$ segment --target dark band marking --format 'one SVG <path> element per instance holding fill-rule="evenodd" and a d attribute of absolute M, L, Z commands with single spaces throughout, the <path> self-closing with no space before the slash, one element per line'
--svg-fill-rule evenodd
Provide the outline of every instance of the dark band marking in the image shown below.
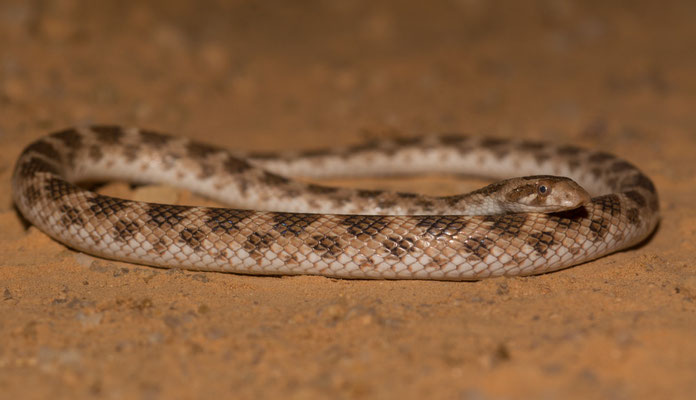
<path fill-rule="evenodd" d="M 315 184 L 309 184 L 306 186 L 306 190 L 311 193 L 320 195 L 324 195 L 334 193 L 338 191 L 339 191 L 339 189 L 335 187 L 324 186 Z"/>
<path fill-rule="evenodd" d="M 200 168 L 200 173 L 197 175 L 199 179 L 205 180 L 214 175 L 215 171 L 215 167 L 209 163 L 201 162 L 199 166 Z"/>
<path fill-rule="evenodd" d="M 516 187 L 505 195 L 505 199 L 510 202 L 513 203 L 519 202 L 521 198 L 536 194 L 537 192 L 537 188 L 535 184 L 527 184 Z"/>
<path fill-rule="evenodd" d="M 266 171 L 262 174 L 261 180 L 269 185 L 274 186 L 281 186 L 286 185 L 292 181 L 284 176 L 279 175 Z"/>
<path fill-rule="evenodd" d="M 549 249 L 555 244 L 554 236 L 553 235 L 554 231 L 543 231 L 541 232 L 535 232 L 530 234 L 526 240 L 527 244 L 533 247 L 536 252 L 537 253 L 542 256 L 546 254 Z"/>
<path fill-rule="evenodd" d="M 292 236 L 297 236 L 306 231 L 306 228 L 321 217 L 319 214 L 297 213 L 275 213 L 273 216 L 273 220 L 274 224 L 273 229 L 285 237 Z"/>
<path fill-rule="evenodd" d="M 373 238 L 384 230 L 388 224 L 388 220 L 385 216 L 365 215 L 351 215 L 347 216 L 344 216 L 340 223 L 341 225 L 345 226 L 348 232 L 355 237 L 361 240 L 367 240 L 367 238 Z"/>
<path fill-rule="evenodd" d="M 58 169 L 49 163 L 41 159 L 33 157 L 27 161 L 24 161 L 19 167 L 19 173 L 22 178 L 28 179 L 32 177 L 38 173 L 46 173 L 54 175 L 59 175 Z"/>
<path fill-rule="evenodd" d="M 495 154 L 497 158 L 502 158 L 506 156 L 510 152 L 510 148 L 506 146 L 508 143 L 508 141 L 504 139 L 492 138 L 486 138 L 481 141 L 481 146 L 491 151 Z"/>
<path fill-rule="evenodd" d="M 484 217 L 484 221 L 492 222 L 491 232 L 500 236 L 501 238 L 508 239 L 516 237 L 520 234 L 520 230 L 527 220 L 527 214 L 507 214 L 505 215 L 493 215 Z"/>
<path fill-rule="evenodd" d="M 264 233 L 254 232 L 248 236 L 246 240 L 242 245 L 244 249 L 248 252 L 251 257 L 260 263 L 260 262 L 263 257 L 262 251 L 270 247 L 274 240 L 273 236 L 268 233 Z"/>
<path fill-rule="evenodd" d="M 466 250 L 470 253 L 472 258 L 471 261 L 474 261 L 478 260 L 483 261 L 488 254 L 490 254 L 489 248 L 495 244 L 492 240 L 485 237 L 479 237 L 473 236 L 466 239 L 463 243 Z"/>
<path fill-rule="evenodd" d="M 356 193 L 358 197 L 363 198 L 373 198 L 377 197 L 381 195 L 386 192 L 379 190 L 369 190 L 361 189 L 356 191 Z"/>
<path fill-rule="evenodd" d="M 237 174 L 245 171 L 253 167 L 246 161 L 242 159 L 229 155 L 227 159 L 224 163 L 224 170 L 231 174 Z"/>
<path fill-rule="evenodd" d="M 519 143 L 519 147 L 523 150 L 528 151 L 538 151 L 543 149 L 547 146 L 544 143 L 535 141 L 526 141 Z"/>
<path fill-rule="evenodd" d="M 629 170 L 634 170 L 637 168 L 630 163 L 622 160 L 620 160 L 615 162 L 610 166 L 610 170 L 614 173 L 620 173 Z"/>
<path fill-rule="evenodd" d="M 140 131 L 140 136 L 143 143 L 147 145 L 160 147 L 165 145 L 169 143 L 172 139 L 170 136 L 156 132 L 147 130 Z"/>
<path fill-rule="evenodd" d="M 377 201 L 377 207 L 383 210 L 392 208 L 398 204 L 397 200 L 393 198 L 388 198 L 390 199 L 381 199 Z"/>
<path fill-rule="evenodd" d="M 126 159 L 131 163 L 136 160 L 141 149 L 141 145 L 130 144 L 128 144 L 123 146 L 123 154 Z"/>
<path fill-rule="evenodd" d="M 603 213 L 608 213 L 613 216 L 619 215 L 621 212 L 621 203 L 618 195 L 614 194 L 610 194 L 592 199 L 592 203 L 599 205 Z"/>
<path fill-rule="evenodd" d="M 60 154 L 51 143 L 50 143 L 42 139 L 31 144 L 24 150 L 23 154 L 31 153 L 35 153 L 43 156 L 49 159 L 49 160 L 61 162 L 62 160 Z"/>
<path fill-rule="evenodd" d="M 459 206 L 460 202 L 469 198 L 471 194 L 457 194 L 459 195 L 455 195 L 442 197 L 440 199 L 444 201 L 448 206 L 452 208 L 457 208 L 455 207 Z"/>
<path fill-rule="evenodd" d="M 55 201 L 60 199 L 65 196 L 69 195 L 78 194 L 84 192 L 84 190 L 62 179 L 56 178 L 49 178 L 46 179 L 44 188 L 47 192 L 50 199 Z"/>
<path fill-rule="evenodd" d="M 197 251 L 201 249 L 202 242 L 207 238 L 207 234 L 199 228 L 195 227 L 187 227 L 182 230 L 179 234 L 180 239 L 193 249 Z"/>
<path fill-rule="evenodd" d="M 121 127 L 117 126 L 108 126 L 94 126 L 90 127 L 90 130 L 95 133 L 96 139 L 104 144 L 111 145 L 120 143 L 121 140 L 125 134 Z"/>
<path fill-rule="evenodd" d="M 640 217 L 639 210 L 635 208 L 631 208 L 627 210 L 627 218 L 629 222 L 633 225 L 638 225 L 640 222 Z"/>
<path fill-rule="evenodd" d="M 82 146 L 82 135 L 73 129 L 67 129 L 52 134 L 51 136 L 63 142 L 66 147 L 71 150 L 75 150 Z"/>
<path fill-rule="evenodd" d="M 81 215 L 80 210 L 74 207 L 66 205 L 62 205 L 59 207 L 59 211 L 62 215 L 60 221 L 61 225 L 67 228 L 72 225 L 84 226 L 85 222 Z"/>
<path fill-rule="evenodd" d="M 136 221 L 131 221 L 123 219 L 120 219 L 114 223 L 113 230 L 113 235 L 115 240 L 121 242 L 126 242 L 132 238 L 137 234 L 141 227 L 141 225 Z"/>
<path fill-rule="evenodd" d="M 433 201 L 429 199 L 421 198 L 415 200 L 414 204 L 422 209 L 423 212 L 428 212 L 432 211 L 435 205 Z"/>
<path fill-rule="evenodd" d="M 469 140 L 469 137 L 464 135 L 454 134 L 446 134 L 439 137 L 439 140 L 442 144 L 450 146 L 454 146 L 459 145 Z"/>
<path fill-rule="evenodd" d="M 484 187 L 471 192 L 470 195 L 479 195 L 488 196 L 499 191 L 499 190 L 505 186 L 505 183 L 501 182 L 497 182 L 488 185 Z M 470 194 L 463 194 L 464 195 L 447 196 L 450 197 L 458 197 L 463 198 Z"/>
<path fill-rule="evenodd" d="M 32 185 L 28 185 L 24 190 L 23 195 L 27 202 L 29 206 L 34 206 L 39 198 L 41 197 L 41 192 L 36 186 Z"/>
<path fill-rule="evenodd" d="M 508 143 L 508 140 L 497 138 L 485 138 L 480 141 L 481 146 L 485 148 L 490 148 L 488 149 L 499 147 Z"/>
<path fill-rule="evenodd" d="M 634 202 L 640 207 L 644 207 L 648 204 L 644 196 L 637 191 L 633 190 L 634 191 L 629 191 L 624 193 L 626 196 Z"/>
<path fill-rule="evenodd" d="M 103 156 L 103 152 L 100 146 L 96 145 L 91 145 L 88 150 L 88 155 L 93 161 L 97 162 L 102 159 Z"/>
<path fill-rule="evenodd" d="M 130 206 L 132 202 L 127 200 L 120 199 L 108 196 L 97 195 L 96 197 L 86 199 L 88 203 L 92 204 L 89 208 L 95 217 L 102 218 L 107 218 Z"/>
<path fill-rule="evenodd" d="M 412 217 L 417 221 L 415 225 L 418 227 L 425 228 L 425 233 L 431 235 L 435 238 L 438 238 L 444 236 L 453 237 L 460 233 L 466 226 L 467 218 L 453 215 L 444 215 L 440 216 L 433 215 L 429 216 Z"/>
<path fill-rule="evenodd" d="M 414 240 L 410 238 L 403 238 L 399 236 L 391 236 L 381 243 L 389 252 L 393 257 L 400 259 L 407 254 L 415 250 L 414 244 Z"/>
<path fill-rule="evenodd" d="M 548 221 L 557 223 L 555 229 L 560 232 L 566 232 L 569 230 L 577 231 L 580 226 L 580 220 L 585 217 L 587 213 L 586 209 L 583 207 L 576 210 L 582 210 L 581 212 L 574 210 L 558 213 L 548 215 Z"/>
<path fill-rule="evenodd" d="M 202 160 L 206 158 L 211 155 L 219 153 L 220 149 L 216 147 L 207 144 L 191 141 L 186 146 L 187 154 L 191 157 L 197 160 Z"/>
<path fill-rule="evenodd" d="M 636 187 L 642 188 L 653 194 L 657 193 L 655 187 L 653 183 L 648 177 L 641 173 L 638 173 L 626 181 L 622 183 L 621 187 L 625 189 Z"/>
<path fill-rule="evenodd" d="M 253 211 L 221 208 L 206 208 L 204 218 L 205 223 L 211 230 L 213 232 L 219 235 L 226 233 L 227 234 L 231 234 L 235 233 L 240 229 L 239 225 L 244 221 L 251 217 L 254 213 Z"/>
<path fill-rule="evenodd" d="M 166 236 L 161 236 L 153 246 L 152 252 L 153 251 L 160 256 L 167 252 L 169 248 L 174 242 L 170 237 Z"/>
<path fill-rule="evenodd" d="M 415 136 L 413 137 L 397 137 L 393 138 L 393 142 L 398 146 L 402 147 L 413 146 L 418 146 L 422 144 L 424 137 L 420 136 Z"/>
<path fill-rule="evenodd" d="M 558 148 L 557 151 L 559 155 L 572 157 L 577 155 L 583 151 L 584 150 L 576 146 L 570 145 L 566 145 Z"/>
<path fill-rule="evenodd" d="M 184 214 L 191 208 L 189 206 L 185 206 L 161 204 L 152 204 L 146 209 L 146 214 L 148 217 L 146 224 L 167 230 L 182 222 L 185 218 Z"/>
<path fill-rule="evenodd" d="M 609 231 L 609 222 L 604 218 L 598 217 L 600 218 L 595 218 L 591 220 L 589 227 L 590 231 L 594 234 L 594 238 L 590 237 L 593 242 L 597 242 L 602 241 Z"/>
<path fill-rule="evenodd" d="M 332 154 L 332 151 L 327 149 L 306 149 L 308 150 L 304 150 L 299 153 L 300 157 L 305 157 L 309 158 L 322 157 L 327 156 Z M 277 155 L 272 155 L 274 156 L 270 158 L 277 157 Z M 255 154 L 253 158 L 258 158 Z M 264 158 L 265 157 L 260 157 L 260 158 Z"/>
<path fill-rule="evenodd" d="M 307 241 L 307 245 L 322 256 L 320 257 L 327 259 L 334 259 L 340 255 L 343 251 L 343 247 L 342 240 L 338 236 L 332 235 L 314 234 Z"/>

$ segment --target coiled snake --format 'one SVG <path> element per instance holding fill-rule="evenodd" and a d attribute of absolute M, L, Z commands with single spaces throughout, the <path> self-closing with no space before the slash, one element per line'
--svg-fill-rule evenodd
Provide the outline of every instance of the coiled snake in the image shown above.
<path fill-rule="evenodd" d="M 637 244 L 653 231 L 659 219 L 658 195 L 651 180 L 631 164 L 608 153 L 530 141 L 488 139 L 454 135 L 386 140 L 335 150 L 283 154 L 237 154 L 198 142 L 144 130 L 111 126 L 93 126 L 60 131 L 35 141 L 20 154 L 12 180 L 14 201 L 23 215 L 46 234 L 74 249 L 107 258 L 154 266 L 254 274 L 311 274 L 344 278 L 472 280 L 501 275 L 530 275 L 562 269 Z M 313 178 L 375 175 L 423 173 L 465 173 L 503 178 L 513 174 L 530 177 L 505 180 L 465 195 L 438 197 L 386 191 L 341 189 L 296 181 L 288 176 Z M 209 208 L 138 202 L 101 195 L 73 184 L 80 181 L 115 180 L 170 183 L 231 204 L 236 208 Z"/>

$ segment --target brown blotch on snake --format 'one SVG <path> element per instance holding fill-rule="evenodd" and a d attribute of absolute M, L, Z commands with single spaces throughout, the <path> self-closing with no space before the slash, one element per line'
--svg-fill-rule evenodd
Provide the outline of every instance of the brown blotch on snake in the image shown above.
<path fill-rule="evenodd" d="M 595 234 L 595 237 L 590 240 L 597 242 L 601 241 L 609 232 L 609 221 L 604 218 L 597 218 L 592 220 L 589 226 L 590 231 Z"/>
<path fill-rule="evenodd" d="M 507 215 L 503 215 L 485 216 L 483 221 L 492 222 L 491 228 L 491 232 L 505 239 L 510 239 L 519 236 L 521 229 L 527 221 L 527 216 L 524 214 L 511 214 Z"/>
<path fill-rule="evenodd" d="M 246 241 L 242 245 L 244 249 L 248 252 L 250 256 L 258 262 L 263 258 L 263 250 L 269 248 L 274 239 L 272 235 L 267 233 L 254 232 L 247 237 Z"/>
<path fill-rule="evenodd" d="M 201 243 L 207 236 L 205 232 L 198 228 L 193 227 L 189 227 L 184 229 L 179 233 L 179 237 L 188 245 L 195 250 L 200 250 Z"/>
<path fill-rule="evenodd" d="M 323 258 L 334 259 L 343 252 L 344 245 L 339 237 L 335 235 L 313 234 L 306 244 L 313 249 Z"/>
<path fill-rule="evenodd" d="M 349 215 L 342 218 L 341 225 L 345 226 L 348 233 L 359 239 L 367 237 L 371 238 L 382 232 L 383 229 L 387 226 L 388 222 L 386 218 L 382 216 L 366 215 Z"/>
<path fill-rule="evenodd" d="M 119 219 L 114 225 L 114 236 L 116 240 L 122 242 L 126 242 L 135 236 L 139 232 L 141 228 L 141 224 L 135 221 L 131 221 L 123 219 Z"/>
<path fill-rule="evenodd" d="M 249 210 L 226 209 L 222 208 L 206 208 L 204 214 L 204 224 L 213 232 L 219 235 L 224 234 L 233 234 L 239 231 L 241 225 L 252 216 L 253 212 Z"/>
<path fill-rule="evenodd" d="M 129 207 L 131 201 L 105 196 L 97 196 L 87 200 L 90 204 L 89 209 L 94 216 L 100 218 L 105 218 L 115 214 Z"/>
<path fill-rule="evenodd" d="M 470 253 L 474 260 L 483 260 L 490 253 L 489 249 L 494 243 L 492 240 L 485 237 L 472 236 L 465 240 L 463 244 L 467 251 Z"/>
<path fill-rule="evenodd" d="M 427 216 L 415 217 L 418 221 L 416 224 L 417 227 L 424 228 L 426 233 L 433 236 L 435 238 L 439 238 L 443 236 L 447 236 L 451 237 L 457 235 L 460 231 L 466 227 L 466 220 L 458 216 L 449 215 L 439 216 L 432 215 L 434 216 Z"/>
<path fill-rule="evenodd" d="M 370 190 L 359 189 L 356 193 L 358 197 L 365 198 L 375 198 L 385 193 L 384 191 L 380 190 Z"/>
<path fill-rule="evenodd" d="M 306 186 L 306 188 L 309 192 L 316 194 L 331 194 L 336 192 L 340 190 L 339 189 L 334 187 L 325 186 L 314 184 L 310 184 Z"/>
<path fill-rule="evenodd" d="M 59 162 L 63 159 L 60 154 L 56 148 L 51 144 L 44 140 L 40 140 L 35 142 L 26 148 L 24 152 L 33 154 L 40 155 L 50 160 L 54 160 Z"/>
<path fill-rule="evenodd" d="M 565 145 L 558 148 L 558 154 L 565 156 L 575 156 L 581 153 L 582 151 L 583 150 L 578 147 L 570 145 Z M 540 143 L 542 146 L 543 147 L 543 143 Z"/>
<path fill-rule="evenodd" d="M 188 211 L 189 207 L 185 206 L 158 204 L 153 204 L 146 210 L 146 215 L 150 218 L 145 222 L 150 225 L 164 229 L 171 229 L 178 224 L 180 224 L 184 219 L 184 214 Z"/>
<path fill-rule="evenodd" d="M 541 232 L 535 232 L 529 235 L 526 241 L 526 243 L 533 247 L 536 252 L 540 255 L 545 255 L 550 248 L 555 245 L 554 236 L 554 231 L 543 231 Z"/>
<path fill-rule="evenodd" d="M 65 129 L 67 130 L 60 131 L 53 134 L 52 137 L 53 137 L 61 141 L 68 149 L 73 150 L 80 148 L 83 142 L 82 137 L 75 129 Z"/>
<path fill-rule="evenodd" d="M 304 232 L 308 226 L 309 226 L 320 217 L 316 214 L 290 213 L 274 213 L 273 218 L 274 224 L 272 228 L 283 236 L 297 236 Z"/>
<path fill-rule="evenodd" d="M 209 145 L 196 142 L 189 142 L 186 146 L 187 154 L 191 157 L 195 159 L 201 160 L 206 158 L 221 151 L 217 148 Z"/>
<path fill-rule="evenodd" d="M 28 204 L 35 204 L 37 200 L 41 197 L 42 193 L 41 193 L 40 189 L 33 185 L 29 185 L 25 188 L 24 192 L 24 196 L 27 200 Z"/>
<path fill-rule="evenodd" d="M 616 195 L 605 195 L 607 196 L 602 196 L 598 198 L 595 198 L 593 202 L 601 207 L 603 212 L 608 213 L 612 216 L 618 216 L 621 212 L 621 203 L 619 197 Z"/>
<path fill-rule="evenodd" d="M 51 164 L 39 158 L 33 157 L 27 161 L 23 162 L 18 168 L 18 174 L 24 178 L 29 178 L 33 176 L 38 173 L 46 173 L 54 175 L 58 175 L 59 173 L 58 169 Z"/>
<path fill-rule="evenodd" d="M 125 134 L 121 127 L 115 126 L 95 126 L 91 127 L 91 131 L 95 133 L 95 135 L 100 142 L 107 145 L 113 145 L 117 144 L 121 141 Z"/>
<path fill-rule="evenodd" d="M 644 196 L 640 193 L 637 191 L 633 190 L 631 191 L 625 192 L 625 195 L 634 202 L 640 207 L 644 207 L 648 204 Z"/>
<path fill-rule="evenodd" d="M 388 239 L 382 242 L 383 246 L 387 249 L 392 256 L 401 259 L 405 255 L 410 252 L 414 251 L 414 240 L 411 238 L 404 238 L 396 236 L 389 236 Z"/>
<path fill-rule="evenodd" d="M 67 228 L 72 225 L 84 226 L 86 220 L 82 217 L 79 209 L 66 205 L 62 205 L 59 209 L 62 215 L 61 220 L 60 218 L 61 225 Z"/>
<path fill-rule="evenodd" d="M 227 160 L 224 162 L 223 167 L 226 172 L 232 174 L 238 174 L 248 170 L 252 168 L 250 164 L 246 161 L 232 155 L 228 155 Z"/>
<path fill-rule="evenodd" d="M 65 196 L 76 194 L 83 192 L 83 189 L 80 188 L 63 180 L 58 178 L 51 177 L 44 180 L 45 185 L 44 188 L 48 194 L 49 198 L 54 201 L 62 199 Z"/>
<path fill-rule="evenodd" d="M 143 144 L 151 146 L 163 146 L 167 145 L 171 142 L 172 138 L 171 137 L 154 131 L 145 130 L 140 131 L 140 135 L 142 139 Z"/>

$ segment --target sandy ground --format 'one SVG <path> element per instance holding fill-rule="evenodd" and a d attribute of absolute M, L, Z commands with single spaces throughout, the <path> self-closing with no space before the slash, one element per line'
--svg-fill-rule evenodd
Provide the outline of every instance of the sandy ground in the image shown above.
<path fill-rule="evenodd" d="M 0 145 L 0 398 L 190 398 L 228 395 L 239 398 L 432 398 L 465 399 L 560 398 L 688 398 L 696 392 L 696 161 L 696 6 L 691 2 L 529 1 L 458 0 L 433 2 L 310 1 L 291 7 L 291 2 L 155 1 L 150 2 L 1 0 L 0 5 Z M 545 139 L 611 151 L 639 165 L 655 181 L 661 196 L 662 221 L 656 234 L 637 248 L 553 274 L 468 283 L 334 280 L 320 277 L 260 277 L 157 269 L 97 259 L 69 250 L 23 222 L 12 204 L 9 179 L 16 156 L 29 141 L 58 128 L 96 122 L 144 126 L 232 147 L 261 150 L 304 149 L 359 142 L 366 137 L 458 131 L 486 135 Z M 141 188 L 134 192 L 122 185 L 112 189 L 161 201 L 189 202 L 189 194 L 165 188 Z M 439 190 L 441 185 L 416 180 L 397 183 L 413 191 Z"/>

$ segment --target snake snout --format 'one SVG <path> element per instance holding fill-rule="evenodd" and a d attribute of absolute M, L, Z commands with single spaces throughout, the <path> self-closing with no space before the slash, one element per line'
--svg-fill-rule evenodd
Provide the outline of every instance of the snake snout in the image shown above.
<path fill-rule="evenodd" d="M 591 196 L 584 188 L 573 181 L 568 181 L 568 188 L 562 192 L 563 194 L 560 200 L 560 204 L 564 207 L 571 209 L 576 208 L 591 201 Z"/>

